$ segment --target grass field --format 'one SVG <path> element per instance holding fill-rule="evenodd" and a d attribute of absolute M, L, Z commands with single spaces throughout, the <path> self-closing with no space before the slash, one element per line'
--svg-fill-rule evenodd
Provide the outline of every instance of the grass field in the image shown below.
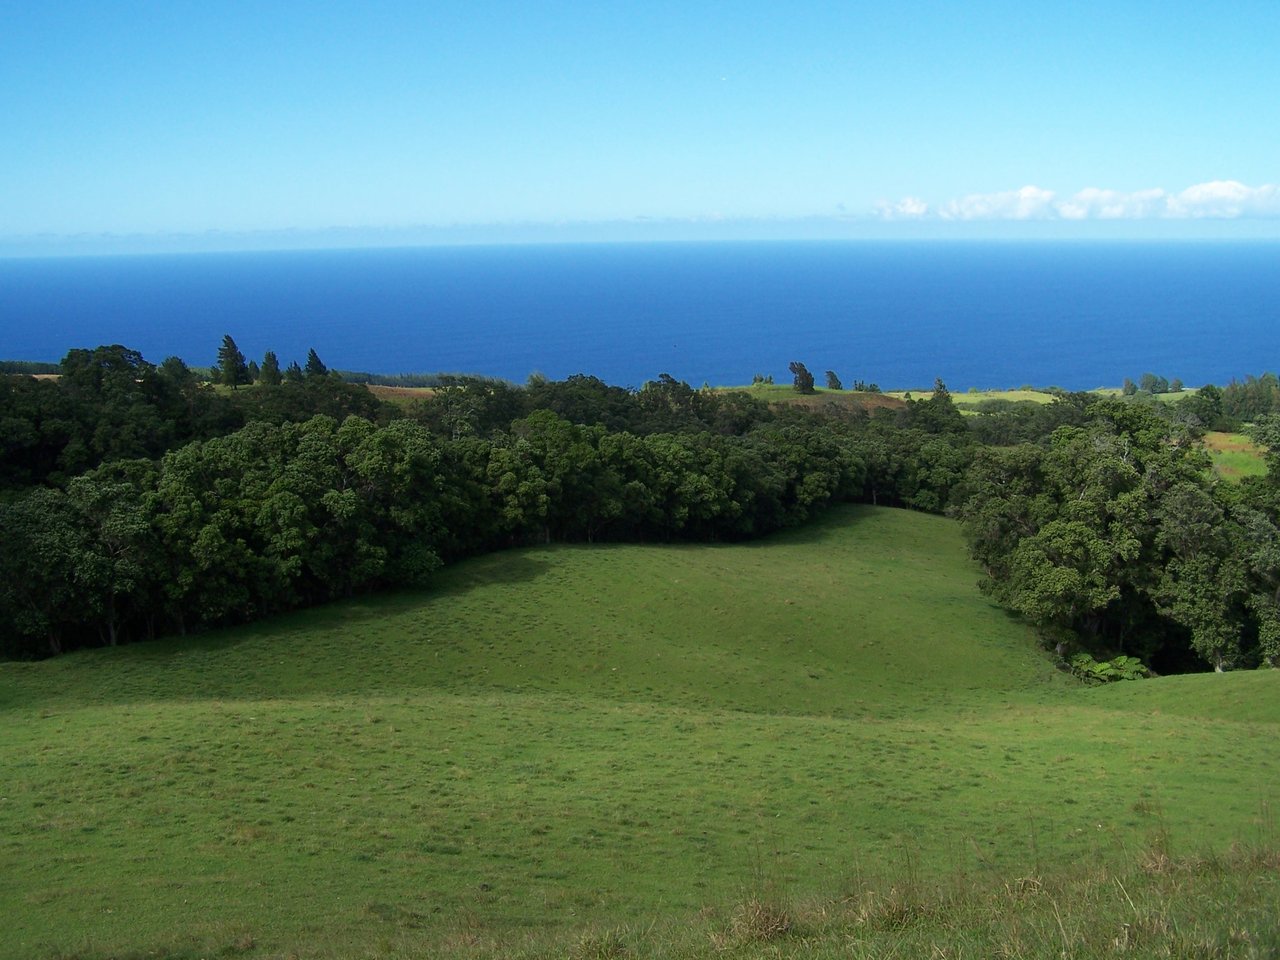
<path fill-rule="evenodd" d="M 1230 480 L 1239 480 L 1247 476 L 1262 476 L 1267 472 L 1262 450 L 1245 435 L 1236 433 L 1211 432 L 1205 435 L 1204 442 L 1212 458 L 1215 469 L 1220 475 Z"/>
<path fill-rule="evenodd" d="M 1224 856 L 1234 841 L 1269 840 L 1269 803 L 1279 775 L 1280 673 L 1208 675 L 1084 689 L 1053 668 L 1027 629 L 980 596 L 956 526 L 941 517 L 849 506 L 804 529 L 745 546 L 564 547 L 506 552 L 447 569 L 431 591 L 361 599 L 233 631 L 0 667 L 0 958 L 499 956 L 879 956 L 868 915 L 894 938 L 927 935 L 928 923 L 975 928 L 1017 877 L 1028 883 L 1026 929 L 1087 935 L 1088 917 L 1060 913 L 1058 903 L 1101 895 L 1127 912 L 1107 873 L 1151 852 Z M 1195 885 L 1171 859 L 1168 871 L 1125 881 L 1133 903 L 1160 909 L 1166 879 L 1187 899 Z M 1206 896 L 1222 897 L 1274 870 L 1269 861 L 1214 861 L 1221 879 Z M 908 930 L 874 904 L 934 918 Z"/>
<path fill-rule="evenodd" d="M 431 398 L 438 391 L 432 387 L 408 387 L 373 384 L 366 384 L 367 389 L 379 399 L 391 402 L 403 407 L 411 405 L 417 401 Z"/>
<path fill-rule="evenodd" d="M 1041 391 L 1029 389 L 987 390 L 970 389 L 965 391 L 956 391 L 951 394 L 953 402 L 959 407 L 975 407 L 984 401 L 993 400 L 1002 400 L 1014 402 L 1032 402 L 1042 404 L 1051 403 L 1055 399 L 1054 395 Z M 932 388 L 911 391 L 894 391 L 887 395 L 904 400 L 908 396 L 914 399 L 928 399 L 932 393 Z"/>

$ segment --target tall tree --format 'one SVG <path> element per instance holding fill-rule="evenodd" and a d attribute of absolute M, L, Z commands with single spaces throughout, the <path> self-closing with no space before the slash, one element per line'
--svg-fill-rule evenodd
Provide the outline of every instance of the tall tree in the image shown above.
<path fill-rule="evenodd" d="M 328 368 L 320 359 L 314 348 L 309 350 L 304 369 L 305 376 L 309 378 L 316 378 L 326 376 L 328 372 Z"/>
<path fill-rule="evenodd" d="M 282 382 L 282 375 L 277 356 L 273 351 L 269 350 L 265 352 L 259 372 L 259 380 L 263 385 L 276 386 Z"/>
<path fill-rule="evenodd" d="M 793 375 L 793 383 L 795 391 L 802 394 L 811 394 L 815 392 L 813 375 L 802 362 L 792 361 L 789 365 L 789 370 Z"/>
<path fill-rule="evenodd" d="M 839 391 L 843 389 L 841 380 L 833 370 L 827 370 L 825 374 L 826 380 L 826 386 L 828 390 Z"/>
<path fill-rule="evenodd" d="M 227 333 L 218 352 L 217 366 L 218 372 L 217 381 L 234 389 L 240 385 L 249 383 L 248 367 L 244 355 L 239 349 L 231 335 Z"/>

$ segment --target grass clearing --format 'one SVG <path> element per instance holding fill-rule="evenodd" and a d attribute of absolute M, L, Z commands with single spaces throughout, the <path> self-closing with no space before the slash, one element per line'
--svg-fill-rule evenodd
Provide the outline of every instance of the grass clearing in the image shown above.
<path fill-rule="evenodd" d="M 1263 450 L 1255 444 L 1248 436 L 1239 433 L 1209 432 L 1204 436 L 1204 443 L 1210 454 L 1216 471 L 1226 479 L 1236 481 L 1248 476 L 1262 476 L 1266 474 L 1266 468 Z"/>
<path fill-rule="evenodd" d="M 78 654 L 39 664 L 0 664 L 0 913 L 6 925 L 0 957 L 241 956 L 885 956 L 893 923 L 858 918 L 910 879 L 926 902 L 976 877 L 966 911 L 982 909 L 982 892 L 1019 876 L 1068 885 L 1136 861 L 1157 841 L 1178 854 L 1226 856 L 1232 842 L 1260 836 L 1280 767 L 1275 744 L 1280 673 L 1171 678 L 1097 689 L 1081 687 L 1051 666 L 1027 629 L 980 596 L 956 526 L 942 517 L 849 506 L 806 528 L 745 546 L 565 546 L 483 556 L 445 571 L 431 591 L 362 599 L 219 634 Z M 1047 899 L 1023 933 L 1051 919 Z M 909 921 L 921 938 L 943 928 Z"/>
<path fill-rule="evenodd" d="M 958 407 L 975 407 L 984 401 L 999 400 L 1014 402 L 1030 402 L 1040 404 L 1052 403 L 1056 398 L 1052 394 L 1033 389 L 983 390 L 972 388 L 965 391 L 956 391 L 951 394 L 953 403 Z M 909 391 L 894 391 L 887 395 L 902 399 L 910 398 L 918 400 L 928 399 L 932 394 L 932 387 Z"/>

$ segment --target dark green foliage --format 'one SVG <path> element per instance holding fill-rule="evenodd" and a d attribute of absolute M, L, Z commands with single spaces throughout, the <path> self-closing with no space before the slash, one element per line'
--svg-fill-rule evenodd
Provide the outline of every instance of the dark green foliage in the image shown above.
<path fill-rule="evenodd" d="M 1038 442 L 1048 437 L 1060 426 L 1080 426 L 1085 422 L 1087 405 L 1093 400 L 1088 394 L 1062 394 L 1049 404 L 999 399 L 984 400 L 977 405 L 976 416 L 967 418 L 967 427 L 980 443 L 999 446 L 1008 446 L 1020 443 Z"/>
<path fill-rule="evenodd" d="M 1147 372 L 1142 375 L 1139 382 L 1138 389 L 1143 392 L 1151 394 L 1162 394 L 1168 392 L 1169 384 L 1166 378 Z"/>
<path fill-rule="evenodd" d="M 968 433 L 968 427 L 964 417 L 953 403 L 949 392 L 941 379 L 936 379 L 933 391 L 928 400 L 909 400 L 904 421 L 904 425 L 931 433 Z"/>
<path fill-rule="evenodd" d="M 232 394 L 205 387 L 178 357 L 156 367 L 119 345 L 69 352 L 57 383 L 16 376 L 0 380 L 0 483 L 10 490 L 0 562 L 7 574 L 0 611 L 17 628 L 4 645 L 9 656 L 28 656 L 240 620 L 381 586 L 418 583 L 442 562 L 507 545 L 555 541 L 738 540 L 802 523 L 833 503 L 848 499 L 960 515 L 993 597 L 1038 625 L 1053 643 L 1102 657 L 1137 656 L 1164 672 L 1202 663 L 1220 669 L 1280 661 L 1280 421 L 1261 416 L 1254 435 L 1268 451 L 1269 475 L 1229 488 L 1216 486 L 1197 441 L 1200 416 L 1213 417 L 1223 397 L 1211 387 L 1175 406 L 1060 393 L 1050 405 L 987 401 L 971 419 L 961 415 L 941 379 L 929 397 L 875 414 L 841 405 L 771 407 L 745 392 L 697 390 L 665 373 L 633 391 L 582 374 L 558 382 L 535 376 L 524 389 L 492 378 L 443 376 L 432 396 L 405 410 L 382 403 L 365 388 L 326 373 L 315 352 L 281 375 L 274 353 L 264 355 L 259 386 Z M 63 485 L 63 491 L 21 492 L 41 482 Z"/>
<path fill-rule="evenodd" d="M 1214 483 L 1202 449 L 1185 427 L 1144 406 L 1101 400 L 1089 404 L 1087 424 L 1058 428 L 1047 445 L 980 450 L 963 485 L 961 513 L 973 550 L 989 575 L 985 585 L 992 595 L 1042 628 L 1049 639 L 1066 648 L 1080 643 L 1091 654 L 1123 653 L 1148 658 L 1159 669 L 1184 669 L 1189 656 L 1218 670 L 1273 660 L 1277 633 L 1275 518 L 1238 499 L 1232 488 Z M 1249 488 L 1260 506 L 1269 481 Z"/>
<path fill-rule="evenodd" d="M 612 386 L 593 376 L 575 374 L 562 381 L 549 381 L 545 377 L 535 376 L 530 378 L 525 389 L 527 413 L 535 409 L 548 409 L 576 424 L 589 425 L 599 424 L 611 430 L 634 428 L 637 411 L 637 406 L 633 393 L 621 387 Z"/>
<path fill-rule="evenodd" d="M 1220 388 L 1210 384 L 1202 387 L 1195 394 L 1180 401 L 1174 409 L 1176 415 L 1183 421 L 1208 430 L 1233 431 L 1239 422 L 1226 414 L 1223 401 L 1224 393 Z"/>
<path fill-rule="evenodd" d="M 430 398 L 416 402 L 409 412 L 409 416 L 427 426 L 437 435 L 455 440 L 467 436 L 487 436 L 495 431 L 507 428 L 512 421 L 530 412 L 527 393 L 502 380 L 476 377 L 450 377 Z"/>
<path fill-rule="evenodd" d="M 256 389 L 237 392 L 232 401 L 244 421 L 263 421 L 273 423 L 289 421 L 300 422 L 318 414 L 340 419 L 353 415 L 379 421 L 387 420 L 391 415 L 390 408 L 362 386 L 345 382 L 334 376 L 287 378 L 278 386 L 259 385 Z"/>
<path fill-rule="evenodd" d="M 273 351 L 267 350 L 264 355 L 260 369 L 258 379 L 260 383 L 266 386 L 279 386 L 283 380 L 277 356 Z"/>
<path fill-rule="evenodd" d="M 1243 381 L 1232 380 L 1221 392 L 1221 411 L 1224 416 L 1240 422 L 1250 422 L 1265 414 L 1272 413 L 1280 413 L 1280 380 L 1275 373 L 1266 372 L 1259 376 L 1249 376 Z"/>
<path fill-rule="evenodd" d="M 1079 653 L 1070 658 L 1070 671 L 1087 683 L 1102 683 L 1126 680 L 1135 680 L 1150 677 L 1151 673 L 1138 658 L 1123 655 L 1099 662 L 1087 653 Z"/>
<path fill-rule="evenodd" d="M 834 371 L 829 370 L 825 372 L 826 386 L 828 390 L 839 391 L 843 389 L 840 379 Z"/>
<path fill-rule="evenodd" d="M 666 375 L 632 392 L 585 377 L 532 384 L 528 390 L 481 378 L 452 378 L 408 420 L 385 423 L 393 413 L 364 388 L 331 376 L 299 375 L 228 395 L 201 386 L 181 361 L 171 357 L 158 371 L 133 352 L 116 347 L 70 353 L 59 385 L 22 378 L 6 384 L 14 410 L 56 411 L 58 404 L 87 412 L 101 450 L 58 433 L 61 459 L 85 468 L 108 463 L 99 473 L 74 480 L 68 490 L 31 493 L 11 503 L 2 560 L 15 571 L 0 610 L 16 628 L 5 648 L 9 656 L 31 656 L 247 619 L 380 586 L 418 583 L 443 560 L 510 544 L 556 540 L 733 540 L 801 523 L 830 503 L 861 494 L 864 469 L 847 436 L 798 415 L 773 428 L 767 406 L 747 396 L 696 390 Z M 22 486 L 51 467 L 38 461 L 41 418 L 4 420 L 12 453 L 35 436 L 33 456 L 7 458 L 11 486 Z M 192 418 L 207 402 L 228 413 L 222 420 Z M 193 426 L 218 422 L 224 435 L 201 440 Z M 588 422 L 576 423 L 552 409 L 532 409 L 540 401 Z M 182 432 L 195 441 L 165 454 Z M 30 557 L 36 558 L 34 575 L 18 577 Z"/>
<path fill-rule="evenodd" d="M 237 346 L 233 338 L 229 334 L 224 336 L 223 342 L 218 352 L 216 368 L 218 382 L 234 389 L 250 382 L 248 370 L 244 355 Z"/>
<path fill-rule="evenodd" d="M 334 369 L 329 371 L 349 382 L 370 385 L 416 388 L 437 386 L 460 377 L 464 379 L 468 376 L 443 373 L 418 373 L 382 374 L 359 371 L 338 370 Z"/>
<path fill-rule="evenodd" d="M 793 374 L 793 383 L 795 391 L 802 394 L 811 394 L 815 392 L 813 375 L 808 370 L 802 362 L 792 361 L 788 366 L 789 371 Z"/>
<path fill-rule="evenodd" d="M 114 345 L 70 351 L 60 366 L 63 375 L 56 381 L 6 375 L 0 381 L 0 489 L 47 483 L 65 483 L 73 476 L 104 463 L 137 457 L 154 458 L 176 445 L 238 428 L 243 422 L 228 400 L 202 387 L 179 358 L 169 358 L 159 369 L 144 360 L 138 352 Z"/>
<path fill-rule="evenodd" d="M 304 376 L 311 378 L 325 377 L 328 373 L 328 367 L 321 361 L 314 348 L 309 350 L 305 365 L 303 369 Z"/>
<path fill-rule="evenodd" d="M 72 441 L 76 440 L 76 450 L 71 454 L 72 470 L 83 467 L 88 454 L 78 406 L 72 397 L 55 382 L 40 380 L 27 376 L 0 376 L 0 489 L 20 487 L 43 482 L 62 473 L 64 451 Z"/>
<path fill-rule="evenodd" d="M 56 374 L 60 372 L 60 364 L 51 362 L 11 360 L 0 360 L 0 375 L 17 375 L 26 376 Z"/>

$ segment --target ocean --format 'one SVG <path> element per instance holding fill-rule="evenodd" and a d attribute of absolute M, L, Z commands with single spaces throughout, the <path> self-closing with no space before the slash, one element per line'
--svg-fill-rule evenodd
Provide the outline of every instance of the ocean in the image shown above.
<path fill-rule="evenodd" d="M 329 367 L 374 372 L 467 372 L 523 381 L 534 371 L 556 379 L 580 372 L 634 387 L 665 372 L 698 386 L 748 383 L 757 372 L 788 383 L 788 362 L 801 360 L 822 383 L 825 370 L 892 389 L 925 389 L 939 376 L 954 390 L 1032 385 L 1084 390 L 1152 372 L 1193 386 L 1280 368 L 1280 242 L 858 242 L 543 245 L 91 257 L 0 260 L 0 359 L 59 360 L 70 348 L 122 342 L 156 363 L 173 354 L 194 365 L 211 365 L 225 333 L 253 360 L 272 348 L 284 365 L 314 348 Z"/>

